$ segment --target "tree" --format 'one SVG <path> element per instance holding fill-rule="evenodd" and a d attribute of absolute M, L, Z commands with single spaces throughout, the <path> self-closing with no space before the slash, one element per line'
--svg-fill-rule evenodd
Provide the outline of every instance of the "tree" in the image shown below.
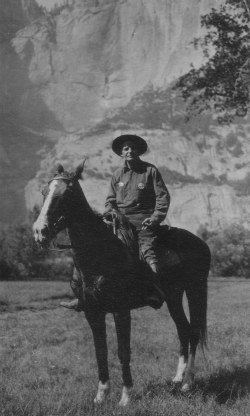
<path fill-rule="evenodd" d="M 187 119 L 195 115 L 207 113 L 214 113 L 219 122 L 232 122 L 235 116 L 244 116 L 248 113 L 250 98 L 250 0 L 225 0 L 225 4 L 218 9 L 213 8 L 210 13 L 202 16 L 201 21 L 201 26 L 206 29 L 206 35 L 193 39 L 193 44 L 195 48 L 201 48 L 205 59 L 205 63 L 201 67 L 197 69 L 192 66 L 191 70 L 186 74 L 179 78 L 174 88 L 179 90 L 187 105 L 186 109 Z"/>
<path fill-rule="evenodd" d="M 226 277 L 229 276 L 234 276 L 250 278 L 250 231 L 238 224 L 233 224 L 226 228 L 217 230 L 217 232 L 211 232 L 207 231 L 206 237 L 206 241 L 211 251 L 212 256 L 211 269 L 213 275 Z M 204 237 L 204 230 L 202 230 Z"/>
<path fill-rule="evenodd" d="M 40 262 L 44 259 L 45 255 L 38 247 L 34 240 L 31 225 L 27 223 L 21 223 L 17 224 L 10 224 L 0 231 L 0 280 L 5 279 L 16 279 L 20 278 L 24 279 L 30 277 L 35 276 L 38 272 Z"/>

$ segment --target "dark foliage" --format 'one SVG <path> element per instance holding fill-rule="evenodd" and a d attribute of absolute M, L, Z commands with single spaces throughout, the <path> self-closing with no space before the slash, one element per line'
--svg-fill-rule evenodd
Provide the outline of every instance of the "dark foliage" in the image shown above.
<path fill-rule="evenodd" d="M 214 276 L 220 276 L 227 277 L 232 276 L 250 278 L 250 231 L 245 229 L 242 225 L 234 224 L 227 228 L 218 230 L 217 232 L 209 232 L 204 226 L 199 230 L 199 234 L 207 243 L 211 251 L 212 256 L 211 271 Z"/>
<path fill-rule="evenodd" d="M 0 242 L 0 280 L 9 280 L 37 278 L 48 279 L 69 279 L 72 272 L 72 262 L 71 258 L 67 252 L 48 252 L 47 250 L 43 250 L 35 243 L 32 231 L 32 225 L 28 222 L 26 223 L 22 223 L 10 225 L 1 229 Z"/>
<path fill-rule="evenodd" d="M 187 104 L 187 119 L 195 115 L 214 112 L 219 122 L 226 123 L 233 121 L 235 116 L 246 116 L 249 106 L 250 98 L 249 94 L 250 82 L 250 60 L 249 56 L 250 50 L 250 17 L 248 4 L 247 0 L 226 0 L 225 4 L 217 9 L 212 9 L 210 13 L 202 16 L 201 23 L 202 27 L 207 30 L 205 35 L 199 38 L 194 39 L 193 44 L 195 48 L 201 48 L 206 61 L 201 67 L 197 69 L 193 67 L 190 71 L 179 79 L 174 88 L 180 90 L 182 96 Z"/>

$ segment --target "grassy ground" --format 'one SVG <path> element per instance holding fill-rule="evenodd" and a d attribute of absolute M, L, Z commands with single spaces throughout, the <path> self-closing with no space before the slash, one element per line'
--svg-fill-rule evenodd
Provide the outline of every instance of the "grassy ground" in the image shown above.
<path fill-rule="evenodd" d="M 208 318 L 209 350 L 206 354 L 206 360 L 198 351 L 196 366 L 196 380 L 192 394 L 184 396 L 174 389 L 171 382 L 177 362 L 178 342 L 174 325 L 165 306 L 158 312 L 148 308 L 133 312 L 132 337 L 132 369 L 135 383 L 132 404 L 126 409 L 119 409 L 117 405 L 121 390 L 121 375 L 116 350 L 115 332 L 112 316 L 107 315 L 107 324 L 112 392 L 106 403 L 100 407 L 94 407 L 93 400 L 97 385 L 97 373 L 91 333 L 83 315 L 57 307 L 60 300 L 71 296 L 69 285 L 63 282 L 0 282 L 0 415 L 31 416 L 67 416 L 98 415 L 106 416 L 119 414 L 136 416 L 219 415 L 246 415 L 250 413 L 249 384 L 249 358 L 250 344 L 248 319 L 249 315 L 249 297 L 250 281 L 234 280 L 209 281 L 209 305 Z"/>

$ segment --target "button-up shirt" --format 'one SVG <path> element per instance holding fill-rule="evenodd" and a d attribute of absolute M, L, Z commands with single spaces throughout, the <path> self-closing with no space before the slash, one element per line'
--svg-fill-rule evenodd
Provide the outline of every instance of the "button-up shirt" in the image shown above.
<path fill-rule="evenodd" d="M 108 194 L 105 205 L 107 211 L 111 210 L 112 208 L 117 209 L 131 220 L 137 224 L 141 223 L 144 219 L 149 217 L 159 223 L 163 221 L 166 217 L 170 202 L 170 196 L 166 186 L 157 168 L 153 165 L 139 159 L 137 164 L 131 168 L 125 163 L 123 167 L 116 170 L 112 177 Z"/>

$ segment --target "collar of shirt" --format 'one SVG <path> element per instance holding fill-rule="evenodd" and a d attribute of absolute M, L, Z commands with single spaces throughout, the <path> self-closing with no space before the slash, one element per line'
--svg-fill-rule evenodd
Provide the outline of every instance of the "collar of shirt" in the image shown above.
<path fill-rule="evenodd" d="M 126 161 L 124 162 L 123 167 L 123 171 L 124 173 L 130 170 L 137 172 L 141 172 L 145 170 L 145 163 L 140 159 L 139 158 L 135 165 L 132 167 L 130 167 Z"/>

